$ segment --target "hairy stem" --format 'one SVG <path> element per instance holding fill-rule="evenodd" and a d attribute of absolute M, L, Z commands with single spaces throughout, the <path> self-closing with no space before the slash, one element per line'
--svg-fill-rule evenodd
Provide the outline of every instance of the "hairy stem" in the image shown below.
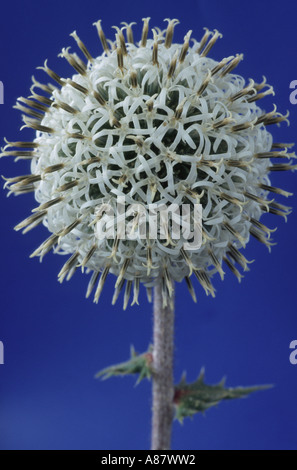
<path fill-rule="evenodd" d="M 166 307 L 162 307 L 162 285 L 160 282 L 154 289 L 154 310 L 153 315 L 154 319 L 153 348 L 153 410 L 152 429 L 152 450 L 169 450 L 171 446 L 171 435 L 173 416 L 173 396 L 174 392 L 173 377 L 173 361 L 174 339 L 174 308 Z"/>

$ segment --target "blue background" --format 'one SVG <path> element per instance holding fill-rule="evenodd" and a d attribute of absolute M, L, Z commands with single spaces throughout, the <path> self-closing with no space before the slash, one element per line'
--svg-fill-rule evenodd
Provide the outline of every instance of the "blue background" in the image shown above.
<path fill-rule="evenodd" d="M 32 195 L 6 198 L 5 192 L 1 190 L 1 285 L 1 307 L 0 336 L 5 348 L 5 365 L 0 365 L 0 449 L 146 449 L 150 447 L 151 383 L 144 381 L 136 388 L 134 378 L 116 378 L 101 382 L 94 379 L 94 374 L 100 369 L 128 358 L 130 344 L 142 353 L 150 343 L 152 326 L 151 309 L 142 290 L 140 307 L 132 307 L 123 312 L 121 303 L 111 307 L 111 297 L 115 279 L 110 275 L 98 306 L 84 298 L 88 277 L 78 272 L 69 283 L 58 284 L 56 276 L 65 259 L 49 254 L 40 265 L 37 259 L 29 259 L 29 254 L 47 237 L 46 228 L 40 227 L 23 236 L 11 228 L 28 215 L 33 207 Z M 175 368 L 176 381 L 186 369 L 189 380 L 194 380 L 202 365 L 206 367 L 206 380 L 215 384 L 226 374 L 228 386 L 274 383 L 276 388 L 254 394 L 246 399 L 223 403 L 181 426 L 176 421 L 173 431 L 173 449 L 297 449 L 297 367 L 289 363 L 289 343 L 297 338 L 296 240 L 297 220 L 296 193 L 288 202 L 295 210 L 286 223 L 273 215 L 266 217 L 268 226 L 279 226 L 274 238 L 277 242 L 271 253 L 253 239 L 245 251 L 247 258 L 256 260 L 240 285 L 231 273 L 223 282 L 215 277 L 216 299 L 208 298 L 197 285 L 198 304 L 193 303 L 183 283 L 177 286 Z M 239 74 L 260 82 L 263 74 L 275 88 L 276 96 L 262 101 L 262 105 L 270 112 L 274 101 L 282 113 L 290 110 L 291 126 L 270 127 L 277 141 L 295 142 L 297 133 L 297 107 L 289 103 L 289 83 L 297 78 L 297 6 L 295 1 L 184 0 L 180 2 L 153 0 L 147 2 L 114 0 L 110 2 L 66 0 L 34 1 L 27 2 L 11 0 L 1 4 L 0 33 L 1 55 L 0 76 L 5 88 L 5 104 L 0 106 L 1 136 L 13 140 L 33 139 L 33 130 L 19 131 L 22 115 L 12 108 L 17 96 L 28 96 L 32 73 L 42 80 L 46 76 L 34 69 L 48 57 L 50 66 L 63 76 L 73 72 L 64 60 L 56 58 L 62 47 L 75 44 L 69 34 L 75 29 L 93 54 L 101 53 L 101 46 L 92 23 L 101 17 L 106 36 L 115 35 L 111 27 L 123 21 L 138 21 L 134 31 L 137 41 L 140 36 L 142 17 L 152 16 L 151 26 L 163 26 L 163 18 L 180 18 L 174 39 L 181 41 L 188 30 L 193 29 L 193 37 L 200 39 L 204 26 L 217 29 L 224 34 L 210 54 L 216 59 L 243 52 L 245 59 L 237 69 Z M 15 163 L 7 158 L 0 161 L 1 174 L 12 176 L 28 172 L 27 162 Z M 293 192 L 296 186 L 296 173 L 274 173 L 273 184 Z"/>

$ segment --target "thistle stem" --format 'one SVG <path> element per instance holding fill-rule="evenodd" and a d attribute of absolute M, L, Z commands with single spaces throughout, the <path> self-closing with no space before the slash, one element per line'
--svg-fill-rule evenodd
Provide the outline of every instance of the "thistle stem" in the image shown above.
<path fill-rule="evenodd" d="M 173 360 L 174 338 L 174 309 L 169 306 L 163 307 L 162 288 L 162 284 L 160 283 L 154 287 L 154 298 L 153 317 L 154 321 L 153 336 L 153 378 L 153 403 L 152 410 L 153 414 L 152 423 L 152 450 L 169 450 L 171 447 L 171 436 L 173 417 L 173 397 L 174 393 L 173 376 Z"/>

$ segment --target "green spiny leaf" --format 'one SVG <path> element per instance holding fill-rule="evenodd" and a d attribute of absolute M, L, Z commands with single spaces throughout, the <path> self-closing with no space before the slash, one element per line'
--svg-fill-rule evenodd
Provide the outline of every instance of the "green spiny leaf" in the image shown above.
<path fill-rule="evenodd" d="M 152 349 L 150 346 L 147 352 L 142 354 L 138 354 L 135 350 L 133 346 L 131 346 L 131 358 L 127 361 L 106 368 L 96 374 L 94 378 L 101 378 L 103 381 L 113 376 L 120 376 L 134 374 L 139 374 L 137 382 L 138 383 L 144 378 L 150 378 L 152 373 L 152 366 L 151 368 L 152 360 Z"/>
<path fill-rule="evenodd" d="M 179 384 L 175 386 L 174 402 L 176 410 L 176 419 L 178 419 L 181 423 L 185 417 L 192 416 L 197 413 L 202 412 L 202 413 L 209 408 L 217 405 L 220 401 L 244 397 L 255 391 L 264 390 L 272 387 L 271 385 L 230 388 L 225 388 L 225 379 L 215 385 L 207 385 L 204 381 L 204 369 L 202 369 L 196 381 L 188 384 L 184 375 Z"/>

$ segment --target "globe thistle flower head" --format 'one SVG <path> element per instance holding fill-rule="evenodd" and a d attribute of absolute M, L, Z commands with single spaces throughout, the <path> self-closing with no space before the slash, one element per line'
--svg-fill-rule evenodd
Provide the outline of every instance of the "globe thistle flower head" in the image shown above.
<path fill-rule="evenodd" d="M 74 70 L 69 78 L 62 78 L 45 63 L 41 68 L 51 79 L 52 83 L 42 84 L 34 79 L 29 98 L 19 98 L 15 107 L 23 113 L 24 126 L 37 131 L 33 142 L 7 142 L 1 155 L 31 160 L 31 174 L 6 179 L 6 187 L 15 195 L 33 192 L 38 203 L 29 217 L 15 227 L 26 232 L 43 222 L 51 234 L 31 255 L 42 258 L 50 251 L 70 256 L 59 273 L 59 280 L 70 279 L 78 267 L 92 273 L 87 292 L 88 297 L 94 288 L 97 303 L 108 273 L 116 275 L 114 302 L 125 284 L 124 305 L 126 309 L 133 288 L 132 304 L 137 303 L 140 283 L 146 286 L 150 299 L 150 289 L 162 278 L 164 306 L 171 301 L 174 281 L 185 280 L 194 300 L 195 294 L 190 277 L 194 274 L 207 293 L 214 295 L 211 278 L 217 271 L 223 280 L 225 265 L 241 280 L 240 268 L 248 270 L 248 261 L 240 251 L 248 242 L 251 235 L 270 248 L 272 231 L 259 220 L 265 212 L 287 217 L 291 208 L 274 201 L 275 195 L 290 196 L 288 192 L 271 185 L 269 173 L 294 169 L 292 162 L 295 155 L 289 152 L 290 144 L 275 143 L 266 127 L 288 120 L 275 108 L 267 113 L 258 106 L 259 99 L 275 93 L 264 78 L 260 84 L 251 79 L 247 82 L 234 71 L 244 56 L 238 54 L 215 61 L 208 54 L 221 34 L 217 31 L 211 32 L 207 29 L 199 42 L 191 38 L 192 30 L 187 33 L 182 44 L 173 43 L 173 33 L 178 20 L 165 19 L 168 24 L 165 30 L 154 28 L 149 38 L 149 18 L 144 18 L 141 39 L 135 44 L 131 24 L 123 23 L 121 28 L 115 26 L 115 40 L 106 39 L 99 20 L 95 25 L 103 48 L 101 56 L 93 57 L 75 31 L 71 34 L 84 58 L 66 48 L 60 54 Z M 187 251 L 183 234 L 177 239 L 171 238 L 169 229 L 165 238 L 122 237 L 117 232 L 113 238 L 98 237 L 98 225 L 109 209 L 116 210 L 119 198 L 132 207 L 128 217 L 132 232 L 139 230 L 141 216 L 146 220 L 149 204 L 189 206 L 191 223 L 195 203 L 202 206 L 202 246 Z"/>

